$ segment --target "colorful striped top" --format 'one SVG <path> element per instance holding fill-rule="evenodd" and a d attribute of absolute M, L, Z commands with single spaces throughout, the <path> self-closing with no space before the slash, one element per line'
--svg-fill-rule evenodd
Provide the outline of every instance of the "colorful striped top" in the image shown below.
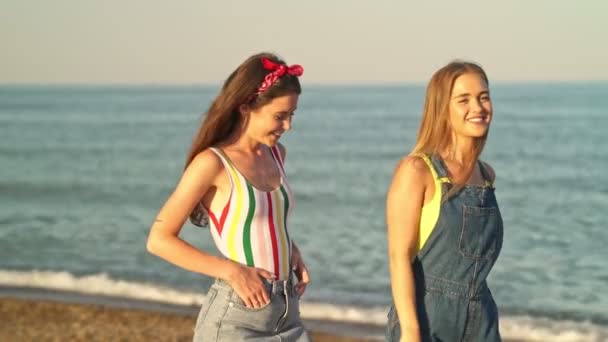
<path fill-rule="evenodd" d="M 231 183 L 231 193 L 227 203 L 221 213 L 214 213 L 206 207 L 210 220 L 210 229 L 216 246 L 223 255 L 231 260 L 248 266 L 261 268 L 270 271 L 279 279 L 287 279 L 290 273 L 291 243 L 287 228 L 288 216 L 293 211 L 294 203 L 294 196 L 288 184 L 279 149 L 274 145 L 270 150 L 279 170 L 281 178 L 280 186 L 272 191 L 262 191 L 256 188 L 244 177 L 221 149 L 217 148 L 211 148 L 220 158 L 229 176 Z"/>

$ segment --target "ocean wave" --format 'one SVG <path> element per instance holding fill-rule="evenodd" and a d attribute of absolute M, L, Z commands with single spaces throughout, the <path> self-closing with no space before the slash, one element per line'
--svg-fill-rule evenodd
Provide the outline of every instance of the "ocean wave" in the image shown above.
<path fill-rule="evenodd" d="M 60 272 L 52 271 L 22 271 L 0 270 L 0 286 L 47 289 L 93 295 L 99 295 L 188 306 L 196 306 L 201 304 L 205 293 L 190 292 L 150 283 L 128 281 L 112 278 L 105 273 L 78 276 L 64 271 Z M 533 342 L 585 342 L 608 341 L 608 327 L 590 322 L 584 321 L 557 320 L 546 317 L 523 315 L 502 315 L 501 320 L 501 335 L 506 340 L 511 340 Z M 363 307 L 339 305 L 326 303 L 312 303 L 303 301 L 300 308 L 303 319 L 323 320 L 361 324 L 371 324 L 382 326 L 386 323 L 387 307 Z"/>
<path fill-rule="evenodd" d="M 503 338 L 517 341 L 536 342 L 603 342 L 608 341 L 608 327 L 585 321 L 580 322 L 565 320 L 556 320 L 544 317 L 533 317 L 532 316 L 505 316 L 501 317 L 500 331 Z"/>
<path fill-rule="evenodd" d="M 117 279 L 112 279 L 107 273 L 101 273 L 81 276 L 77 276 L 65 271 L 58 272 L 54 271 L 20 271 L 0 270 L 0 285 L 6 286 L 40 288 L 81 293 L 95 295 L 99 295 L 160 302 L 181 305 L 200 305 L 205 293 L 186 292 L 161 285 L 128 281 Z"/>

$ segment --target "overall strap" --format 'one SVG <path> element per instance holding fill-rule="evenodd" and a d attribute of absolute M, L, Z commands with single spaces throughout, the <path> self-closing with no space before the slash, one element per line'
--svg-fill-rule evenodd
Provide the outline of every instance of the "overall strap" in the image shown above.
<path fill-rule="evenodd" d="M 448 172 L 446 167 L 442 159 L 436 154 L 433 154 L 429 157 L 431 158 L 427 157 L 433 167 L 431 168 L 435 170 L 437 178 L 440 182 L 441 183 L 451 183 L 451 182 L 448 176 Z"/>
<path fill-rule="evenodd" d="M 437 154 L 433 154 L 430 159 L 433 165 L 436 170 L 438 179 L 443 183 L 451 183 L 451 181 L 449 180 L 447 168 L 444 162 Z M 484 181 L 484 185 L 489 187 L 493 186 L 493 181 L 487 168 L 483 162 L 478 159 L 477 163 L 478 163 L 482 177 Z"/>
<path fill-rule="evenodd" d="M 485 165 L 485 163 L 480 160 L 478 160 L 478 164 L 480 169 L 480 171 L 484 180 L 485 186 L 492 187 L 493 185 L 493 180 L 490 174 Z"/>
<path fill-rule="evenodd" d="M 449 183 L 449 179 L 446 172 L 442 165 L 438 164 L 433 158 L 426 154 L 422 153 L 416 153 L 411 155 L 420 158 L 425 162 L 429 168 L 431 172 L 433 178 L 436 182 L 443 183 Z"/>

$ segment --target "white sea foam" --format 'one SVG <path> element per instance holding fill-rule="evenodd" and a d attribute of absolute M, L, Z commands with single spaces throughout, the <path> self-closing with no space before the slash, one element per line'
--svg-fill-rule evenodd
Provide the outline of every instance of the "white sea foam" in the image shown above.
<path fill-rule="evenodd" d="M 101 295 L 148 301 L 152 301 L 180 305 L 200 305 L 205 293 L 187 292 L 156 284 L 135 282 L 113 279 L 104 273 L 84 276 L 76 276 L 68 272 L 34 271 L 23 272 L 17 271 L 0 270 L 0 286 L 35 288 L 66 291 L 94 295 Z M 520 315 L 516 316 L 502 315 L 501 320 L 501 333 L 504 339 L 512 339 L 520 341 L 547 342 L 585 342 L 608 341 L 608 327 L 602 326 L 588 322 L 578 322 Z M 306 319 L 325 320 L 353 323 L 373 324 L 383 326 L 386 321 L 387 307 L 364 308 L 360 307 L 322 303 L 311 303 L 303 301 L 301 308 L 302 317 Z"/>

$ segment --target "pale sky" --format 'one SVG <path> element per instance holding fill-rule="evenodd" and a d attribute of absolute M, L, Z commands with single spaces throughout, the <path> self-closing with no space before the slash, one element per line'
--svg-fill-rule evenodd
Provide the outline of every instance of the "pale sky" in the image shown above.
<path fill-rule="evenodd" d="M 485 68 L 492 80 L 501 81 L 608 80 L 608 0 L 566 0 L 438 1 L 376 0 L 372 1 L 322 0 L 284 1 L 190 0 L 165 1 L 151 0 L 56 0 L 52 1 L 0 0 L 0 83 L 173 84 L 219 84 L 249 55 L 262 51 L 276 52 L 290 63 L 302 64 L 305 70 L 303 81 L 310 84 L 381 83 L 399 83 L 426 82 L 437 68 L 455 58 L 463 58 L 478 62 Z"/>

